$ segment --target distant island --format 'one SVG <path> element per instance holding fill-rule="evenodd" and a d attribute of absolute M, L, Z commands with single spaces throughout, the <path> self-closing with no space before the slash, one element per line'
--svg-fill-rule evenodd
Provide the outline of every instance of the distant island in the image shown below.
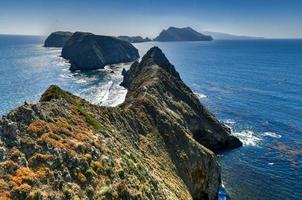
<path fill-rule="evenodd" d="M 45 41 L 44 46 L 47 47 L 63 47 L 67 41 L 72 35 L 73 34 L 72 32 L 62 31 L 57 31 L 50 34 Z"/>
<path fill-rule="evenodd" d="M 164 30 L 153 40 L 156 41 L 210 41 L 214 39 L 209 35 L 206 35 L 198 32 L 191 28 L 192 27 L 178 28 L 174 27 L 170 27 L 166 30 Z"/>
<path fill-rule="evenodd" d="M 265 39 L 261 37 L 239 36 L 225 33 L 204 31 L 204 34 L 196 31 L 190 27 L 181 28 L 173 27 L 169 27 L 168 29 L 161 31 L 159 35 L 152 40 L 147 37 L 144 38 L 140 36 L 129 36 L 123 35 L 115 37 L 109 36 L 95 35 L 91 33 L 78 32 L 74 33 L 63 31 L 57 31 L 50 34 L 45 41 L 44 47 L 63 47 L 61 56 L 68 60 L 71 65 L 70 70 L 91 70 L 104 68 L 105 65 L 123 62 L 131 62 L 136 60 L 139 56 L 138 51 L 131 43 L 137 43 L 155 41 L 161 42 L 176 41 L 210 41 L 214 39 L 233 40 Z"/>
<path fill-rule="evenodd" d="M 212 41 L 213 39 L 224 40 L 246 40 L 261 39 L 265 39 L 264 37 L 246 36 L 241 35 L 237 35 L 226 33 L 210 31 L 204 31 L 201 33 L 195 30 L 190 27 L 180 28 L 174 27 L 170 27 L 166 30 L 162 30 L 158 36 L 153 39 L 153 40 L 147 37 L 137 36 L 131 36 L 121 35 L 116 37 L 117 39 L 131 43 L 138 43 L 154 41 L 162 42 L 175 41 Z M 45 41 L 44 46 L 47 47 L 64 47 L 65 43 L 70 39 L 73 33 L 66 31 L 57 31 L 50 34 Z"/>
<path fill-rule="evenodd" d="M 147 42 L 152 41 L 151 39 L 147 37 L 145 38 L 144 38 L 140 36 L 118 36 L 117 38 L 121 40 L 122 40 L 132 43 L 136 43 Z"/>
<path fill-rule="evenodd" d="M 204 33 L 210 35 L 216 40 L 216 39 L 223 40 L 245 40 L 262 39 L 266 39 L 263 37 L 248 36 L 236 35 L 226 33 L 216 32 L 208 31 L 204 31 Z"/>

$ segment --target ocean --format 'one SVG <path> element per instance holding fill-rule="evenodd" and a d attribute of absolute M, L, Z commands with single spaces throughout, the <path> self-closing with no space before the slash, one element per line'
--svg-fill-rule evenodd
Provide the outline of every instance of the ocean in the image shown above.
<path fill-rule="evenodd" d="M 174 65 L 185 82 L 216 117 L 231 128 L 234 134 L 240 138 L 243 143 L 243 147 L 235 150 L 219 153 L 218 157 L 222 170 L 223 187 L 231 199 L 284 199 L 297 200 L 302 199 L 302 40 L 240 40 L 236 41 L 226 40 L 218 40 L 210 42 L 154 42 L 134 44 L 139 50 L 141 57 L 151 46 L 159 46 Z M 44 37 L 32 36 L 17 36 L 1 35 L 0 40 L 0 112 L 1 116 L 25 102 L 33 103 L 37 101 L 42 93 L 52 84 L 56 84 L 64 89 L 82 97 L 95 104 L 107 106 L 115 106 L 123 102 L 127 91 L 118 84 L 122 81 L 121 70 L 130 68 L 130 63 L 121 64 L 90 72 L 82 73 L 78 72 L 72 73 L 68 70 L 69 64 L 60 57 L 61 48 L 42 48 Z M 222 189 L 220 199 L 227 199 Z"/>

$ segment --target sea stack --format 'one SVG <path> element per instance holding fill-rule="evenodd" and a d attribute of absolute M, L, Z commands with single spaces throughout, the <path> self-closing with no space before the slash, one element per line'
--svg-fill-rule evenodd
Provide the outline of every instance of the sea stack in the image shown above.
<path fill-rule="evenodd" d="M 200 41 L 210 41 L 214 39 L 209 35 L 205 35 L 196 31 L 193 29 L 189 27 L 182 28 L 170 27 L 166 30 L 164 30 L 153 40 L 158 41 Z"/>
<path fill-rule="evenodd" d="M 0 171 L 1 177 L 0 198 L 25 199 L 110 199 L 114 200 L 125 199 L 164 199 L 173 200 L 178 199 L 199 200 L 204 199 L 215 200 L 218 196 L 218 190 L 221 183 L 220 167 L 213 151 L 234 148 L 242 145 L 240 141 L 230 134 L 230 130 L 219 122 L 199 101 L 190 89 L 182 81 L 178 73 L 159 48 L 155 47 L 147 52 L 140 62 L 135 62 L 128 71 L 124 71 L 128 92 L 124 103 L 116 107 L 107 107 L 94 105 L 80 98 L 53 85 L 44 93 L 37 104 L 27 104 L 13 110 L 0 120 Z"/>
<path fill-rule="evenodd" d="M 72 34 L 71 32 L 63 31 L 58 31 L 50 34 L 47 38 L 44 43 L 44 47 L 63 47 L 68 39 L 72 36 Z"/>
<path fill-rule="evenodd" d="M 129 42 L 120 40 L 114 37 L 97 35 L 91 33 L 77 32 L 72 35 L 72 36 L 66 43 L 63 48 L 62 53 L 62 57 L 68 60 L 71 65 L 70 70 L 87 70 L 102 69 L 106 65 L 110 64 L 114 64 L 124 62 L 130 62 L 135 60 L 139 58 L 138 50 L 131 44 Z"/>

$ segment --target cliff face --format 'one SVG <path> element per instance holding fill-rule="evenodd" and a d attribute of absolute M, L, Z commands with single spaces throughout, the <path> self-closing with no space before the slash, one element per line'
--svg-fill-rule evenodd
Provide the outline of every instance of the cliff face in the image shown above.
<path fill-rule="evenodd" d="M 113 37 L 96 35 L 90 33 L 76 32 L 72 36 L 66 43 L 62 51 L 62 57 L 68 60 L 71 64 L 71 70 L 90 70 L 104 68 L 105 65 L 118 63 L 125 62 L 130 62 L 135 60 L 139 57 L 138 50 L 131 44 L 129 42 L 123 41 Z"/>
<path fill-rule="evenodd" d="M 211 36 L 207 35 L 205 35 L 196 31 L 189 27 L 183 28 L 170 27 L 166 30 L 164 30 L 153 40 L 158 41 L 210 41 L 214 39 Z"/>
<path fill-rule="evenodd" d="M 44 46 L 47 47 L 63 47 L 67 41 L 72 35 L 72 33 L 71 32 L 57 31 L 58 32 L 54 32 L 49 35 L 45 41 Z"/>
<path fill-rule="evenodd" d="M 145 55 L 140 63 L 134 63 L 128 72 L 124 72 L 125 76 L 125 84 L 129 89 L 124 103 L 117 107 L 102 107 L 93 105 L 82 99 L 62 90 L 56 86 L 51 86 L 42 96 L 39 102 L 34 105 L 25 105 L 12 111 L 0 120 L 0 199 L 10 198 L 17 199 L 163 199 L 216 199 L 220 181 L 220 171 L 215 155 L 211 150 L 230 148 L 236 147 L 241 145 L 240 141 L 230 135 L 229 130 L 219 123 L 199 102 L 193 93 L 181 80 L 173 65 L 172 66 L 159 49 L 154 47 Z"/>

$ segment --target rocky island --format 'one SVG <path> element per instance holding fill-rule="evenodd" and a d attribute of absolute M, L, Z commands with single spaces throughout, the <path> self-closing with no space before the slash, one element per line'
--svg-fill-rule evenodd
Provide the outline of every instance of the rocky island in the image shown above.
<path fill-rule="evenodd" d="M 114 37 L 98 35 L 95 35 L 91 33 L 77 32 L 72 35 L 72 36 L 65 44 L 62 50 L 62 57 L 68 60 L 71 65 L 70 70 L 87 70 L 100 69 L 109 64 L 114 64 L 124 62 L 130 62 L 135 60 L 139 58 L 138 50 L 131 44 L 129 42 L 120 40 Z"/>
<path fill-rule="evenodd" d="M 117 38 L 121 40 L 123 40 L 131 43 L 135 43 L 148 42 L 152 41 L 151 39 L 147 37 L 145 38 L 144 38 L 140 36 L 118 36 Z"/>
<path fill-rule="evenodd" d="M 205 35 L 196 31 L 193 29 L 189 27 L 182 28 L 170 27 L 166 30 L 164 30 L 153 40 L 158 41 L 210 41 L 214 39 L 209 35 Z"/>
<path fill-rule="evenodd" d="M 105 107 L 94 105 L 53 85 L 43 94 L 39 102 L 35 104 L 26 104 L 13 110 L 0 120 L 0 199 L 141 199 L 192 199 L 196 200 L 207 199 L 217 199 L 218 189 L 221 182 L 220 169 L 214 151 L 235 148 L 243 145 L 236 137 L 232 136 L 229 129 L 218 121 L 199 101 L 190 89 L 182 81 L 174 67 L 167 59 L 159 48 L 155 47 L 147 52 L 140 62 L 134 62 L 129 71 L 124 71 L 125 78 L 122 84 L 129 89 L 124 103 L 116 107 Z"/>
<path fill-rule="evenodd" d="M 45 41 L 44 44 L 45 47 L 63 47 L 68 39 L 72 36 L 72 34 L 71 32 L 63 31 L 58 31 L 50 34 Z"/>

